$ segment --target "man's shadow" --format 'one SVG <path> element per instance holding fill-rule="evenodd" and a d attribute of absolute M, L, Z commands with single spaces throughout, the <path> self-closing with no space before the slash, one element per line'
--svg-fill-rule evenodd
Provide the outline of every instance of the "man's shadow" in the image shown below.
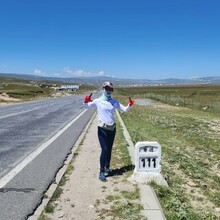
<path fill-rule="evenodd" d="M 122 175 L 127 172 L 129 171 L 133 171 L 135 167 L 135 166 L 131 164 L 126 166 L 125 166 L 118 169 L 113 169 L 112 172 L 112 176 L 115 176 Z"/>

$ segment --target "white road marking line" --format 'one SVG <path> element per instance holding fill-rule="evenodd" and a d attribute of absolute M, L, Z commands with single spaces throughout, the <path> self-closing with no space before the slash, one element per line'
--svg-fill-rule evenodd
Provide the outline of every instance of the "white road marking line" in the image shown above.
<path fill-rule="evenodd" d="M 0 180 L 0 189 L 2 188 L 14 178 L 18 173 L 34 159 L 44 150 L 54 141 L 65 131 L 79 118 L 89 109 L 85 109 L 75 118 L 70 122 L 55 135 L 46 142 L 40 146 L 35 150 L 20 163 L 13 169 L 7 174 L 2 178 Z"/>

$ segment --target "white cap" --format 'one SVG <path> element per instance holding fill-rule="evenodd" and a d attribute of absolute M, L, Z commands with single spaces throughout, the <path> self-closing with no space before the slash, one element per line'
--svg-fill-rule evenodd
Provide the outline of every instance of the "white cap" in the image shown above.
<path fill-rule="evenodd" d="M 113 84 L 110 82 L 106 81 L 105 83 L 104 81 L 102 88 L 108 87 L 109 88 L 113 91 Z"/>

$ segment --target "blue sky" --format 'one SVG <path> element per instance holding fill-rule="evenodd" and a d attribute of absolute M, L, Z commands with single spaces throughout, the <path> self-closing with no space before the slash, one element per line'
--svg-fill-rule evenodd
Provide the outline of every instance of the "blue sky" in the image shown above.
<path fill-rule="evenodd" d="M 9 73 L 32 74 L 44 76 L 72 77 L 83 76 L 112 76 L 122 78 L 130 78 L 161 79 L 173 77 L 178 78 L 188 78 L 210 76 L 220 76 L 220 0 L 215 0 L 1 0 L 0 5 L 0 73 Z"/>

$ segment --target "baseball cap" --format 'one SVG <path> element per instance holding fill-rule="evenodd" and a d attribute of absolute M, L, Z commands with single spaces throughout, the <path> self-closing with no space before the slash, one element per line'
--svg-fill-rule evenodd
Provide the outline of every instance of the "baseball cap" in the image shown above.
<path fill-rule="evenodd" d="M 106 81 L 105 83 L 104 81 L 102 88 L 108 87 L 109 88 L 113 91 L 113 84 L 110 82 Z"/>

